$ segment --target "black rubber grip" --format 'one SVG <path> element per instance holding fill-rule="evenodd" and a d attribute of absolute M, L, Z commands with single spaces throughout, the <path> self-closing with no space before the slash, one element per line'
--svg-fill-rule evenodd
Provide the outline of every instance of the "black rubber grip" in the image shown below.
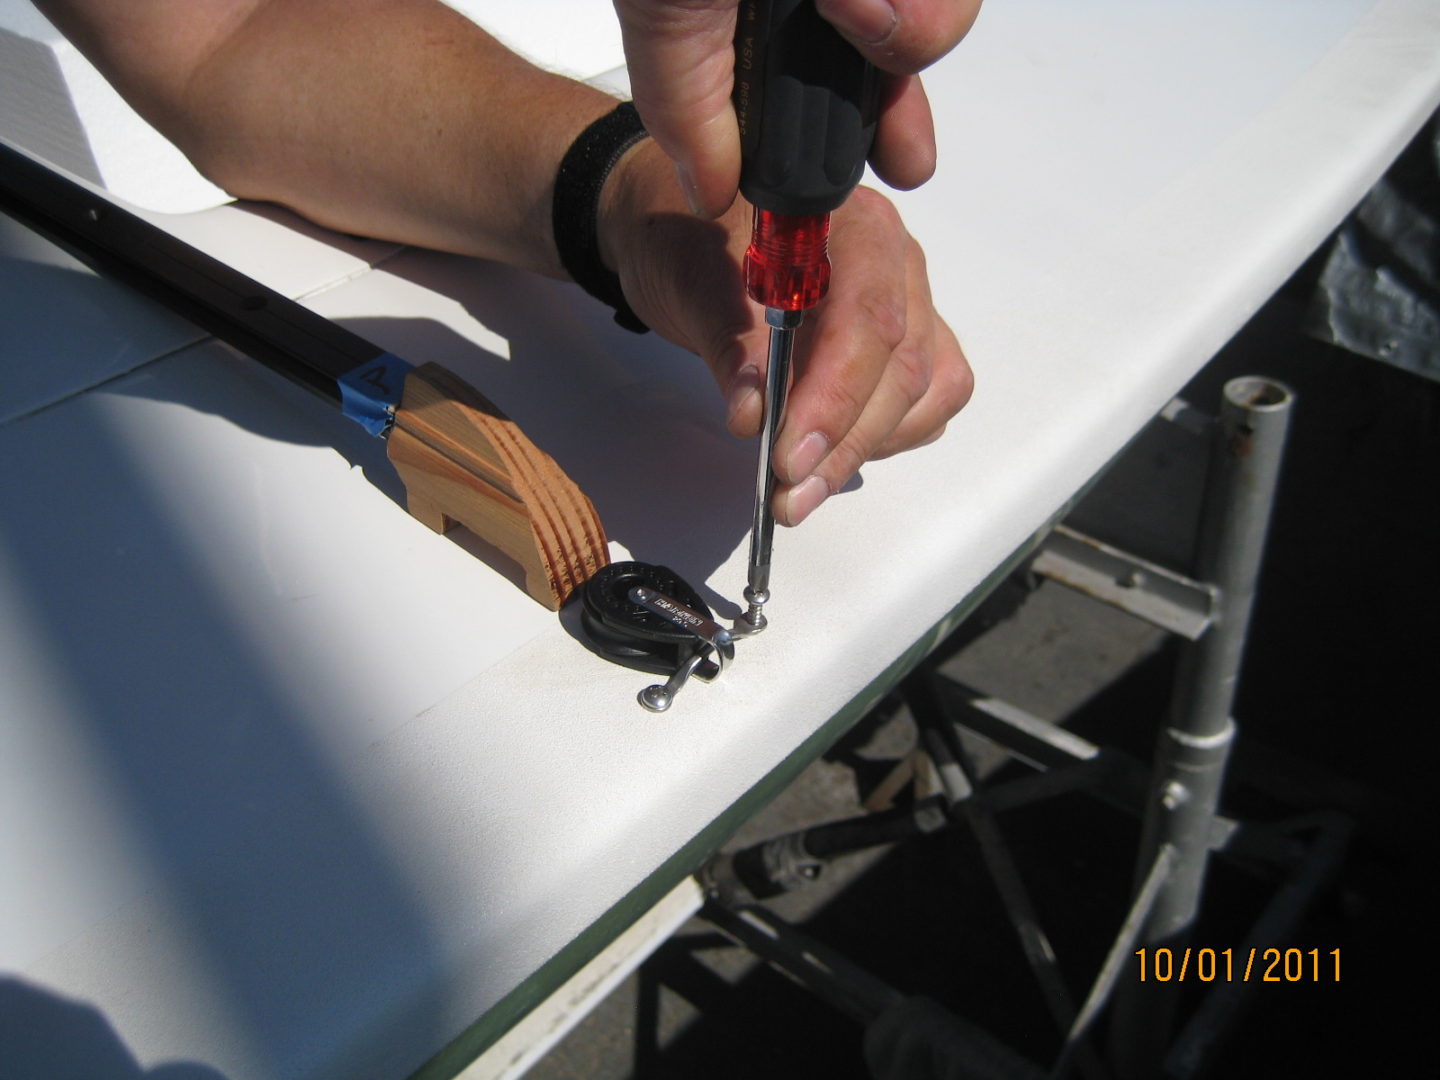
<path fill-rule="evenodd" d="M 823 214 L 838 208 L 860 180 L 873 140 L 880 87 L 879 73 L 816 11 L 813 0 L 742 0 L 737 17 L 734 101 L 742 139 L 741 192 L 759 208 L 786 214 Z"/>

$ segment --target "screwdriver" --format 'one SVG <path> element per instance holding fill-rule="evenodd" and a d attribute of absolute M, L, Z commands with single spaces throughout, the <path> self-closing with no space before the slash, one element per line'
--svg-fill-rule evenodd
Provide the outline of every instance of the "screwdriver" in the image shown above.
<path fill-rule="evenodd" d="M 769 334 L 768 364 L 745 598 L 749 608 L 736 622 L 740 633 L 756 633 L 767 625 L 761 609 L 768 601 L 774 526 L 772 502 L 776 484 L 772 458 L 788 390 L 794 337 L 805 313 L 827 294 L 831 270 L 827 252 L 830 212 L 840 207 L 861 178 L 873 139 L 881 80 L 877 72 L 817 11 L 812 0 L 743 0 L 737 14 L 734 101 L 742 143 L 741 191 L 754 208 L 752 236 L 743 264 L 748 297 L 764 307 Z"/>

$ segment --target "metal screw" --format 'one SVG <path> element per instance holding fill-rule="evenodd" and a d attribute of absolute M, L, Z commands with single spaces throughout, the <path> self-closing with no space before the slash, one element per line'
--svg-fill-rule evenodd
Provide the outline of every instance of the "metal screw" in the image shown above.
<path fill-rule="evenodd" d="M 744 591 L 744 596 L 748 604 L 748 610 L 736 621 L 745 623 L 748 628 L 748 633 L 758 633 L 767 627 L 768 621 L 762 612 L 762 606 L 770 600 L 770 593 L 768 589 L 757 591 L 747 585 Z"/>
<path fill-rule="evenodd" d="M 641 691 L 638 696 L 638 700 L 643 708 L 656 713 L 667 711 L 673 701 L 673 696 L 662 684 L 652 684 Z"/>

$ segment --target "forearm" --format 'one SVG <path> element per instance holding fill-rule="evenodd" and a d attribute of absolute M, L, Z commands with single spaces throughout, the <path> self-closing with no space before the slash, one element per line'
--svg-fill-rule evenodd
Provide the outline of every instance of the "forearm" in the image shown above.
<path fill-rule="evenodd" d="M 206 175 L 237 196 L 284 203 L 320 223 L 340 230 L 499 260 L 562 278 L 549 219 L 555 169 L 573 137 L 614 103 L 599 91 L 537 69 L 496 42 L 471 22 L 433 0 L 280 0 L 271 3 L 206 5 L 209 34 L 193 29 L 189 41 L 152 35 L 144 25 L 142 0 L 125 16 L 82 11 L 86 0 L 51 0 L 45 5 L 140 110 L 175 142 Z M 146 52 L 144 39 L 170 41 L 168 57 Z M 95 19 L 109 23 L 93 33 Z"/>
<path fill-rule="evenodd" d="M 498 260 L 564 279 L 550 223 L 554 180 L 559 163 L 577 135 L 615 104 L 598 91 L 531 66 L 435 0 L 38 0 L 133 104 L 214 179 L 236 195 L 279 202 L 336 229 Z M 922 254 L 886 199 L 862 188 L 835 213 L 830 250 L 836 268 L 830 294 L 814 311 L 796 348 L 798 372 L 776 449 L 778 519 L 796 525 L 871 457 L 894 453 L 936 438 L 970 394 L 971 374 L 955 338 L 933 307 Z M 749 234 L 748 206 L 738 199 L 714 220 L 693 215 L 668 160 L 654 141 L 641 141 L 619 162 L 602 189 L 596 230 L 602 258 L 618 275 L 633 311 L 658 334 L 702 356 L 729 400 L 728 423 L 737 436 L 758 432 L 768 333 L 760 308 L 745 297 L 740 263 Z"/>

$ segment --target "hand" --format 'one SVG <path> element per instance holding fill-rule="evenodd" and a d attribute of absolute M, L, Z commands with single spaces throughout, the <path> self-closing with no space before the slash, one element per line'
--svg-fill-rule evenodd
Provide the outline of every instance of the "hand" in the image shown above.
<path fill-rule="evenodd" d="M 830 253 L 834 271 L 830 293 L 806 318 L 797 336 L 795 378 L 776 445 L 775 468 L 781 480 L 773 507 L 779 522 L 798 525 L 828 496 L 841 489 L 865 462 L 934 441 L 968 400 L 974 380 L 955 336 L 933 308 L 923 254 L 886 198 L 862 187 L 832 217 Z M 611 175 L 602 198 L 600 229 L 602 256 L 617 272 L 633 309 L 656 332 L 703 357 L 729 403 L 729 428 L 738 436 L 754 436 L 760 430 L 769 331 L 760 308 L 745 297 L 740 266 L 750 233 L 750 207 L 740 200 L 715 222 L 690 215 L 662 152 L 649 139 L 630 152 Z"/>
<path fill-rule="evenodd" d="M 740 167 L 739 135 L 731 100 L 734 61 L 733 40 L 738 0 L 613 0 L 621 22 L 635 103 L 648 129 L 672 160 L 691 209 L 708 217 L 724 213 L 736 196 Z M 911 189 L 926 181 L 935 169 L 935 137 L 928 101 L 916 74 L 952 49 L 969 30 L 982 0 L 816 0 L 817 9 L 876 66 L 891 75 L 885 92 L 871 162 L 877 174 L 894 187 Z"/>
<path fill-rule="evenodd" d="M 548 194 L 564 151 L 586 124 L 614 108 L 613 100 L 591 87 L 537 69 L 437 0 L 287 0 L 286 4 L 241 0 L 153 0 L 141 5 L 103 0 L 42 0 L 88 48 L 101 70 L 210 176 L 236 195 L 283 203 L 337 230 L 494 259 L 560 278 L 566 276 L 554 242 Z M 716 198 L 718 222 L 692 215 L 667 155 L 649 139 L 627 153 L 603 188 L 599 222 L 601 257 L 616 272 L 636 313 L 660 334 L 702 356 L 731 402 L 729 425 L 738 436 L 759 430 L 768 335 L 760 309 L 744 296 L 740 266 L 750 230 L 749 207 L 731 204 L 739 161 L 729 97 L 735 0 L 619 0 L 631 37 L 632 57 L 664 62 L 649 79 L 653 99 L 675 107 L 671 131 L 711 133 L 693 114 L 719 108 L 721 141 L 729 124 L 729 189 Z M 971 375 L 953 335 L 932 308 L 922 253 L 886 199 L 862 188 L 833 216 L 831 296 L 807 316 L 796 343 L 796 377 L 776 449 L 777 519 L 795 525 L 869 460 L 933 440 L 970 395 Z M 958 40 L 979 0 L 895 0 L 900 19 L 874 55 L 890 71 L 922 66 Z M 863 0 L 820 0 L 822 11 L 860 37 L 872 33 L 854 17 Z M 899 170 L 893 137 L 905 92 L 892 100 L 876 155 Z M 694 74 L 684 67 L 687 47 L 704 66 Z"/>

